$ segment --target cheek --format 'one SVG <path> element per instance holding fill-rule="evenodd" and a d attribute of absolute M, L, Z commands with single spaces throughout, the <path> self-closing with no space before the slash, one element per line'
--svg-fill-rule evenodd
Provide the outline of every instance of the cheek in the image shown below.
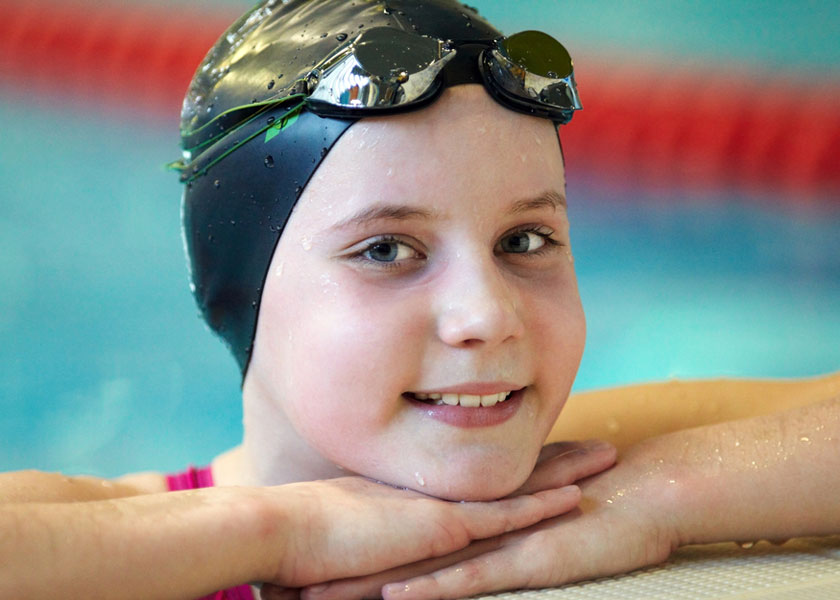
<path fill-rule="evenodd" d="M 341 270 L 325 271 L 322 267 L 309 271 L 323 274 L 315 278 L 284 282 L 282 293 L 275 294 L 270 309 L 274 317 L 270 343 L 277 362 L 277 372 L 287 374 L 280 378 L 281 394 L 292 418 L 300 423 L 329 422 L 333 434 L 343 426 L 351 427 L 357 436 L 360 428 L 374 429 L 388 422 L 399 405 L 400 397 L 420 362 L 417 354 L 421 349 L 410 341 L 420 339 L 425 321 L 416 299 L 404 298 L 393 290 L 379 290 L 342 274 Z M 280 315 L 274 312 L 281 306 L 288 307 Z"/>
<path fill-rule="evenodd" d="M 534 341 L 534 358 L 537 362 L 539 371 L 547 375 L 553 388 L 552 393 L 567 394 L 575 377 L 584 349 L 586 333 L 585 316 L 573 273 L 570 277 L 565 277 L 535 294 L 533 303 L 528 308 L 531 329 Z"/>

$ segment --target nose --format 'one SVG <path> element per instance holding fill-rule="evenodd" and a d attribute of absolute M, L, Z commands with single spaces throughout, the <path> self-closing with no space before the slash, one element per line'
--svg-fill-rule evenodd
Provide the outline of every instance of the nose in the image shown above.
<path fill-rule="evenodd" d="M 523 336 L 525 328 L 520 315 L 517 290 L 511 286 L 493 259 L 490 257 L 482 261 L 458 259 L 458 265 L 450 264 L 443 283 L 445 290 L 438 289 L 437 331 L 439 339 L 451 346 L 464 348 L 485 345 L 497 345 L 509 339 Z"/>

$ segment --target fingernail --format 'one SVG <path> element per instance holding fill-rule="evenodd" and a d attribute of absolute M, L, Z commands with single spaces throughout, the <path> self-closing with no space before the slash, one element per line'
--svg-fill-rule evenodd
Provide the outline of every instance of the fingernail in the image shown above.
<path fill-rule="evenodd" d="M 324 592 L 328 589 L 329 585 L 327 584 L 319 584 L 312 586 L 308 587 L 307 589 L 310 594 L 318 595 Z"/>
<path fill-rule="evenodd" d="M 613 448 L 612 444 L 608 443 L 608 442 L 596 439 L 590 439 L 592 440 L 587 440 L 584 444 L 587 450 L 592 452 L 605 450 Z"/>
<path fill-rule="evenodd" d="M 409 585 L 405 584 L 388 584 L 382 587 L 382 591 L 383 595 L 387 595 L 389 597 L 397 596 L 410 591 Z"/>

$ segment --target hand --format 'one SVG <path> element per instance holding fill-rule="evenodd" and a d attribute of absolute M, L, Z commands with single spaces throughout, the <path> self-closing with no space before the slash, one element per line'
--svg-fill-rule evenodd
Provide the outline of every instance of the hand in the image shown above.
<path fill-rule="evenodd" d="M 307 507 L 312 515 L 305 528 L 289 534 L 294 545 L 281 560 L 277 572 L 270 580 L 280 585 L 264 585 L 261 592 L 264 599 L 298 597 L 297 587 L 344 578 L 377 573 L 426 559 L 448 556 L 467 547 L 474 540 L 487 538 L 522 529 L 573 509 L 580 499 L 578 487 L 567 485 L 582 477 L 599 472 L 613 464 L 616 450 L 609 445 L 566 443 L 547 446 L 543 451 L 533 475 L 512 497 L 495 502 L 455 503 L 434 499 L 412 491 L 399 490 L 358 478 L 347 478 L 300 484 L 302 507 Z M 349 597 L 341 593 L 329 597 Z"/>
<path fill-rule="evenodd" d="M 457 598 L 512 589 L 549 587 L 580 580 L 619 573 L 663 561 L 677 544 L 677 529 L 666 507 L 676 499 L 669 491 L 671 477 L 660 468 L 657 451 L 642 444 L 635 448 L 614 467 L 581 483 L 584 498 L 579 508 L 569 513 L 499 537 L 475 542 L 465 549 L 451 555 L 406 566 L 372 576 L 330 583 L 329 587 L 305 590 L 302 596 L 308 600 L 383 597 L 387 599 Z M 562 482 L 563 454 L 540 464 L 523 489 L 529 491 L 540 489 L 555 477 Z"/>

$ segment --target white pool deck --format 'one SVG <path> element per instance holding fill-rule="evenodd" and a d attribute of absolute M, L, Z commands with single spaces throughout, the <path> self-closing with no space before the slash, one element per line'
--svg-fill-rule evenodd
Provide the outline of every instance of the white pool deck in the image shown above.
<path fill-rule="evenodd" d="M 528 600 L 558 599 L 563 600 L 712 600 L 840 600 L 840 535 L 820 538 L 806 538 L 791 540 L 779 547 L 762 541 L 745 550 L 733 543 L 683 547 L 662 565 L 644 569 L 620 576 L 600 579 L 552 589 L 509 592 L 480 598 Z"/>

